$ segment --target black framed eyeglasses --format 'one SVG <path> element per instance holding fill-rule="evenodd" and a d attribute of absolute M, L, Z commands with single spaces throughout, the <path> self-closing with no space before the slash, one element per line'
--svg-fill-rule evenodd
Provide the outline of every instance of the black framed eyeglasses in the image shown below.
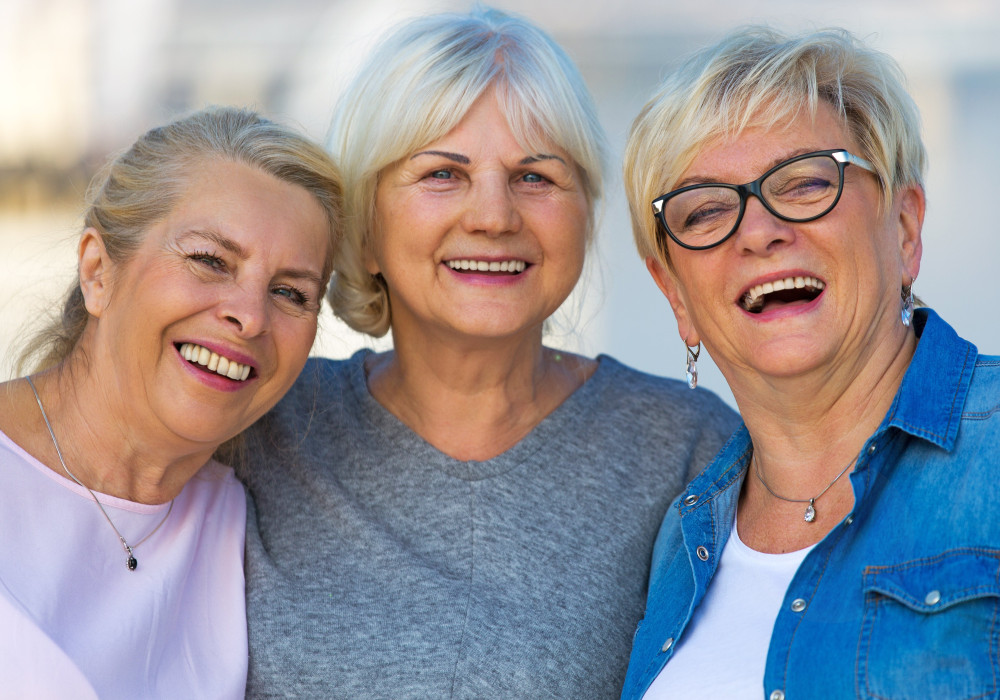
<path fill-rule="evenodd" d="M 771 214 L 782 220 L 801 223 L 815 220 L 829 213 L 837 204 L 843 191 L 845 167 L 852 164 L 875 174 L 875 168 L 871 163 L 841 148 L 807 153 L 794 157 L 771 168 L 755 181 L 740 185 L 717 183 L 704 183 L 684 186 L 652 201 L 653 212 L 663 229 L 678 245 L 691 250 L 704 250 L 720 245 L 736 232 L 744 215 L 748 197 L 754 195 Z"/>

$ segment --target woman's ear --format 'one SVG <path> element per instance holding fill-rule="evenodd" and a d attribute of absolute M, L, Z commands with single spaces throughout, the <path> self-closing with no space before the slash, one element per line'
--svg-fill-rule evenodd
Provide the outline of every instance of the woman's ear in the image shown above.
<path fill-rule="evenodd" d="M 646 257 L 646 266 L 658 287 L 668 300 L 675 316 L 677 322 L 679 335 L 684 342 L 693 347 L 700 342 L 700 336 L 692 323 L 686 307 L 683 292 L 678 282 L 669 268 L 654 257 Z"/>
<path fill-rule="evenodd" d="M 926 204 L 924 189 L 918 185 L 911 185 L 904 188 L 897 194 L 895 199 L 896 219 L 901 263 L 904 274 L 903 284 L 911 283 L 918 276 L 922 254 L 922 237 L 921 233 Z"/>
<path fill-rule="evenodd" d="M 78 266 L 80 286 L 88 313 L 95 318 L 100 318 L 110 299 L 110 288 L 112 264 L 100 233 L 92 227 L 88 227 L 81 235 L 78 253 Z"/>

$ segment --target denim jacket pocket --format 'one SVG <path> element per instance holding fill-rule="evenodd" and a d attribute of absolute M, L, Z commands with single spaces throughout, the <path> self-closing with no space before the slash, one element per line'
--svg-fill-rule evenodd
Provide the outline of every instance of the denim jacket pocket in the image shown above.
<path fill-rule="evenodd" d="M 998 607 L 1000 603 L 1000 549 L 970 548 L 952 549 L 933 557 L 919 559 L 889 566 L 870 566 L 865 569 L 863 579 L 865 609 L 858 646 L 856 686 L 858 697 L 891 700 L 942 698 L 953 700 L 980 698 L 998 698 Z"/>

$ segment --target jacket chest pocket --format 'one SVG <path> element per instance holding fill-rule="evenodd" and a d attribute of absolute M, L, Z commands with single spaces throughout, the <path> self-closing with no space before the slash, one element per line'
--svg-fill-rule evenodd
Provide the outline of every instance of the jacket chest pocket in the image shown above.
<path fill-rule="evenodd" d="M 892 700 L 942 698 L 953 700 L 1000 697 L 998 689 L 998 614 L 1000 603 L 1000 549 L 963 548 L 947 551 L 937 556 L 884 567 L 867 567 L 864 573 L 865 610 L 858 647 L 857 692 L 859 697 Z"/>

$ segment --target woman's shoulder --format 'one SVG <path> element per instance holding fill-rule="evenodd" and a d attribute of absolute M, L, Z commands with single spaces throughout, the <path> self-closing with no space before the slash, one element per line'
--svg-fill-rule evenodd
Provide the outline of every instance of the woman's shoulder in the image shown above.
<path fill-rule="evenodd" d="M 364 362 L 366 357 L 371 354 L 371 350 L 359 350 L 347 359 L 334 359 L 314 356 L 309 358 L 298 378 L 287 393 L 271 412 L 272 415 L 291 415 L 303 416 L 324 408 L 332 402 L 345 400 L 359 388 L 364 386 Z"/>
<path fill-rule="evenodd" d="M 591 381 L 597 380 L 591 396 L 593 417 L 596 422 L 591 426 L 594 436 L 604 436 L 607 444 L 614 444 L 619 452 L 628 451 L 634 461 L 645 464 L 656 474 L 662 474 L 663 465 L 669 463 L 679 464 L 681 477 L 694 472 L 707 464 L 740 424 L 739 416 L 714 394 L 704 389 L 690 390 L 684 382 L 639 371 L 607 356 L 599 356 L 600 366 Z"/>
<path fill-rule="evenodd" d="M 594 378 L 600 377 L 604 385 L 601 400 L 623 407 L 629 407 L 641 411 L 655 411 L 662 417 L 667 414 L 674 418 L 692 416 L 702 420 L 718 419 L 730 433 L 739 423 L 738 415 L 721 399 L 711 391 L 701 388 L 692 391 L 683 381 L 656 375 L 635 369 L 607 355 L 599 355 L 599 366 Z"/>
<path fill-rule="evenodd" d="M 970 390 L 970 401 L 973 411 L 977 410 L 988 411 L 992 413 L 1000 414 L 1000 372 L 1000 355 L 991 355 L 979 354 L 976 359 Z"/>
<path fill-rule="evenodd" d="M 336 359 L 318 356 L 312 356 L 308 358 L 301 374 L 295 383 L 294 388 L 298 389 L 307 388 L 317 383 L 324 383 L 349 382 L 354 374 L 358 372 L 363 372 L 364 364 L 367 357 L 373 354 L 372 350 L 362 349 L 357 351 L 348 358 Z"/>
<path fill-rule="evenodd" d="M 371 400 L 366 384 L 364 362 L 371 350 L 360 350 L 348 359 L 310 358 L 293 386 L 279 402 L 244 433 L 246 459 L 251 466 L 260 462 L 265 471 L 271 466 L 267 462 L 274 459 L 289 460 L 292 456 L 318 449 L 324 449 L 338 436 L 356 432 L 363 425 Z M 239 476 L 245 479 L 247 466 L 240 466 Z"/>

